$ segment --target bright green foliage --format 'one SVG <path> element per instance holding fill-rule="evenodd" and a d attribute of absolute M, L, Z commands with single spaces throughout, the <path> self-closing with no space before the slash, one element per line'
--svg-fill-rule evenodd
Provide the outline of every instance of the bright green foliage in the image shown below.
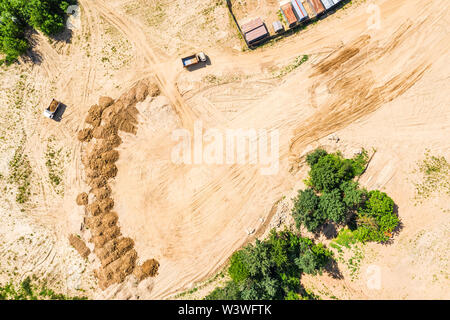
<path fill-rule="evenodd" d="M 320 198 L 319 206 L 319 210 L 330 220 L 337 223 L 341 223 L 344 222 L 347 214 L 347 208 L 342 200 L 341 193 L 340 189 L 335 189 L 330 192 L 323 193 L 323 194 Z"/>
<path fill-rule="evenodd" d="M 357 239 L 363 242 L 371 241 L 384 242 L 390 238 L 391 234 L 397 227 L 399 223 L 399 219 L 394 212 L 394 201 L 385 193 L 378 190 L 368 192 L 368 199 L 362 207 L 358 211 L 358 228 L 356 231 L 355 235 Z"/>
<path fill-rule="evenodd" d="M 249 272 L 246 267 L 244 259 L 245 258 L 242 251 L 237 251 L 232 255 L 231 259 L 231 263 L 228 271 L 231 277 L 234 282 L 238 283 L 244 280 L 248 277 L 249 273 Z"/>
<path fill-rule="evenodd" d="M 6 55 L 5 62 L 10 63 L 27 50 L 29 46 L 25 39 L 25 30 L 30 27 L 41 31 L 48 36 L 61 32 L 64 28 L 64 24 L 66 15 L 65 12 L 70 4 L 77 3 L 73 0 L 66 1 L 56 0 L 0 0 L 0 51 Z"/>
<path fill-rule="evenodd" d="M 310 239 L 301 237 L 289 231 L 277 232 L 272 230 L 268 239 L 264 241 L 258 241 L 253 245 L 249 245 L 234 254 L 231 260 L 229 272 L 232 279 L 222 288 L 217 288 L 205 299 L 237 299 L 252 300 L 267 299 L 271 300 L 290 299 L 298 299 L 301 291 L 300 278 L 302 273 L 316 274 L 322 270 L 332 256 L 331 252 L 321 245 L 315 245 Z"/>
<path fill-rule="evenodd" d="M 318 210 L 320 198 L 316 195 L 312 189 L 308 189 L 304 190 L 299 190 L 297 198 L 295 198 L 294 203 L 294 207 L 292 211 L 292 214 L 296 222 L 298 229 L 302 224 L 309 230 L 307 231 L 313 232 L 321 225 L 325 222 L 326 218 L 322 211 Z"/>
<path fill-rule="evenodd" d="M 393 212 L 394 207 L 394 203 L 392 199 L 385 193 L 378 190 L 374 190 L 369 192 L 368 196 L 368 200 L 367 200 L 363 209 L 368 215 L 375 216 L 381 216 Z"/>

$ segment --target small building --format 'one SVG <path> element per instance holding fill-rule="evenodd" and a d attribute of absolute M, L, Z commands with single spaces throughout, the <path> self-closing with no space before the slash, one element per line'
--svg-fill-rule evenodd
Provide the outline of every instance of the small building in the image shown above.
<path fill-rule="evenodd" d="M 318 15 L 319 15 L 324 12 L 325 12 L 325 8 L 320 0 L 308 0 L 311 4 L 317 14 Z"/>
<path fill-rule="evenodd" d="M 297 22 L 298 21 L 294 13 L 292 5 L 290 1 L 280 2 L 280 9 L 282 14 L 290 27 L 294 26 Z"/>
<path fill-rule="evenodd" d="M 248 44 L 251 44 L 258 41 L 263 39 L 269 35 L 269 33 L 264 23 L 261 18 L 257 18 L 252 20 L 246 23 L 241 25 L 241 30 L 244 34 L 246 40 Z"/>
<path fill-rule="evenodd" d="M 335 4 L 333 0 L 321 0 L 322 3 L 326 10 L 327 10 L 333 7 Z"/>
<path fill-rule="evenodd" d="M 275 33 L 278 33 L 284 31 L 284 27 L 282 23 L 280 21 L 276 21 L 271 25 L 273 25 L 273 29 Z"/>
<path fill-rule="evenodd" d="M 306 19 L 308 19 L 308 15 L 305 9 L 300 0 L 291 0 L 291 3 L 293 7 L 294 11 L 295 15 L 296 14 L 298 21 L 302 21 Z"/>
<path fill-rule="evenodd" d="M 301 0 L 302 4 L 306 11 L 308 16 L 312 19 L 316 17 L 317 15 L 317 14 L 314 9 L 312 5 L 309 1 L 310 0 Z"/>

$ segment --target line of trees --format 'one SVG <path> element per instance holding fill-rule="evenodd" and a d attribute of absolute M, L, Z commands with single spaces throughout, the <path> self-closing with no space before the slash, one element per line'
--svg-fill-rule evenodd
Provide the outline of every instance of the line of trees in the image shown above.
<path fill-rule="evenodd" d="M 13 62 L 29 48 L 29 44 L 25 37 L 25 33 L 27 29 L 32 28 L 40 31 L 49 36 L 54 35 L 60 32 L 64 29 L 67 8 L 72 4 L 76 4 L 76 0 L 69 0 L 65 1 L 57 0 L 0 0 L 0 52 L 7 56 L 1 61 L 9 64 Z"/>
<path fill-rule="evenodd" d="M 311 239 L 299 236 L 299 234 L 291 231 L 276 232 L 272 230 L 268 239 L 261 241 L 257 240 L 255 244 L 250 244 L 232 255 L 228 272 L 231 278 L 224 286 L 215 289 L 204 299 L 211 300 L 282 300 L 315 299 L 314 295 L 301 288 L 300 277 L 302 273 L 311 274 L 321 273 L 332 257 L 332 252 L 320 244 L 314 244 Z"/>

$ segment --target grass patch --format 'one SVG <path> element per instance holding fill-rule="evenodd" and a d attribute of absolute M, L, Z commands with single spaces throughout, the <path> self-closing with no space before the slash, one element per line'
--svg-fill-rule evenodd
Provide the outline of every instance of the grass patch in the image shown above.
<path fill-rule="evenodd" d="M 415 198 L 416 204 L 421 203 L 425 200 L 436 194 L 445 194 L 450 195 L 450 165 L 445 157 L 432 155 L 430 150 L 427 149 L 425 153 L 425 158 L 417 163 L 417 167 L 413 173 L 418 173 L 421 177 L 421 181 L 416 183 L 415 182 L 416 193 Z"/>
<path fill-rule="evenodd" d="M 48 171 L 48 176 L 51 184 L 55 190 L 58 195 L 64 195 L 64 186 L 63 181 L 64 171 L 63 167 L 65 158 L 63 152 L 63 148 L 56 149 L 54 143 L 54 136 L 48 139 L 47 150 L 45 154 L 47 171 Z"/>
<path fill-rule="evenodd" d="M 86 300 L 86 297 L 70 297 L 56 292 L 48 288 L 44 285 L 40 286 L 32 282 L 33 281 L 28 277 L 17 286 L 10 282 L 4 286 L 0 286 L 0 300 Z"/>
<path fill-rule="evenodd" d="M 32 169 L 30 163 L 26 154 L 24 154 L 23 145 L 24 140 L 22 140 L 19 147 L 15 151 L 13 158 L 9 163 L 9 170 L 8 183 L 13 184 L 17 186 L 16 199 L 16 203 L 23 204 L 28 202 L 31 196 L 31 185 L 30 181 L 31 179 Z"/>
<path fill-rule="evenodd" d="M 293 63 L 289 64 L 290 65 L 285 66 L 278 71 L 272 74 L 274 77 L 281 78 L 285 76 L 293 71 L 299 67 L 304 63 L 308 61 L 309 57 L 308 55 L 304 55 L 296 58 Z"/>

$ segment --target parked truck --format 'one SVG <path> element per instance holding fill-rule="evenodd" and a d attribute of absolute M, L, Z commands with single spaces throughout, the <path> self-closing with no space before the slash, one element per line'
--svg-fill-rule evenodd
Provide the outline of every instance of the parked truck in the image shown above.
<path fill-rule="evenodd" d="M 44 110 L 44 116 L 46 116 L 48 118 L 53 119 L 55 115 L 61 104 L 61 103 L 54 99 L 53 98 L 48 108 Z"/>
<path fill-rule="evenodd" d="M 207 60 L 205 53 L 201 52 L 181 59 L 184 68 L 197 64 L 201 62 L 206 62 Z"/>

